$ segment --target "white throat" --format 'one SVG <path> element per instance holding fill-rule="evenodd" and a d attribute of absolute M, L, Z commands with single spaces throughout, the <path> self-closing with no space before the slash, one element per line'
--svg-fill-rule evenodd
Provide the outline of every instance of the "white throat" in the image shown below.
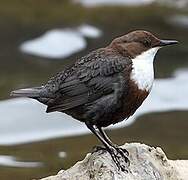
<path fill-rule="evenodd" d="M 148 50 L 139 55 L 134 59 L 132 60 L 133 66 L 133 68 L 131 74 L 131 80 L 133 80 L 137 85 L 140 90 L 143 90 L 150 91 L 152 87 L 154 79 L 154 75 L 153 62 L 155 56 L 159 48 L 160 47 L 156 47 Z"/>

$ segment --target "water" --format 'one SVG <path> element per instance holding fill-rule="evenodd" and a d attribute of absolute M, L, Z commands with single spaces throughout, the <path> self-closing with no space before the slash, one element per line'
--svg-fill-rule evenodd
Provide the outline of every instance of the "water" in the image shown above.
<path fill-rule="evenodd" d="M 50 1 L 44 2 L 39 0 L 37 4 L 32 1 L 19 1 L 1 0 L 0 5 L 0 59 L 1 63 L 0 70 L 0 112 L 1 116 L 0 120 L 0 179 L 6 180 L 13 179 L 29 179 L 43 177 L 48 175 L 57 173 L 61 168 L 66 169 L 85 156 L 86 153 L 91 151 L 92 147 L 99 143 L 93 135 L 89 134 L 84 125 L 63 114 L 59 113 L 46 114 L 44 106 L 33 100 L 25 99 L 16 99 L 8 100 L 11 89 L 16 89 L 24 87 L 36 86 L 46 81 L 49 77 L 70 64 L 77 58 L 92 50 L 103 46 L 109 43 L 113 38 L 135 29 L 145 29 L 153 32 L 163 38 L 180 40 L 180 45 L 162 49 L 157 55 L 155 63 L 156 79 L 151 95 L 135 115 L 126 123 L 116 125 L 121 129 L 109 129 L 108 133 L 114 142 L 121 144 L 127 142 L 137 141 L 156 146 L 161 146 L 171 159 L 184 159 L 188 158 L 188 145 L 187 140 L 188 136 L 187 132 L 188 126 L 187 113 L 188 105 L 187 93 L 188 87 L 187 83 L 188 73 L 188 41 L 186 20 L 184 19 L 182 25 L 180 18 L 172 21 L 173 17 L 177 17 L 178 14 L 183 14 L 183 18 L 187 17 L 187 10 L 175 9 L 153 4 L 148 6 L 133 7 L 129 6 L 103 7 L 97 6 L 93 8 L 84 6 L 66 1 Z M 55 29 L 59 29 L 63 30 L 68 28 L 77 32 L 83 24 L 88 24 L 99 29 L 101 34 L 92 38 L 87 36 L 79 35 L 83 39 L 86 44 L 85 49 L 81 49 L 66 57 L 62 56 L 57 59 L 33 54 L 28 54 L 20 50 L 20 45 L 29 40 L 33 40 L 44 35 L 45 33 Z M 54 52 L 55 46 L 49 49 Z"/>

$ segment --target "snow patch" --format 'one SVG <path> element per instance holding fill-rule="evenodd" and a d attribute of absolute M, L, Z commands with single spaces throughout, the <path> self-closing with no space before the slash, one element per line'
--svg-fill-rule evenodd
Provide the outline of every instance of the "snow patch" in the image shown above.
<path fill-rule="evenodd" d="M 88 25 L 83 25 L 79 27 L 78 28 L 78 32 L 79 32 L 84 36 L 90 38 L 97 38 L 101 36 L 102 35 L 102 31 L 95 27 Z"/>
<path fill-rule="evenodd" d="M 58 155 L 60 158 L 64 158 L 67 157 L 67 153 L 63 151 L 62 151 L 58 153 Z"/>
<path fill-rule="evenodd" d="M 188 16 L 186 15 L 175 15 L 171 17 L 167 20 L 167 21 L 171 23 L 172 25 L 179 26 L 183 27 L 188 28 Z"/>
<path fill-rule="evenodd" d="M 134 6 L 145 5 L 150 4 L 156 0 L 74 0 L 74 2 L 79 3 L 80 3 L 85 6 L 87 7 L 96 6 L 109 5 L 113 6 L 114 5 L 119 5 Z"/>
<path fill-rule="evenodd" d="M 0 165 L 2 166 L 17 167 L 29 168 L 33 168 L 42 166 L 42 163 L 40 162 L 29 162 L 17 161 L 15 157 L 7 155 L 0 155 Z"/>
<path fill-rule="evenodd" d="M 48 58 L 58 59 L 61 58 L 65 58 L 69 56 L 86 48 L 87 44 L 85 37 L 93 38 L 97 38 L 101 36 L 102 32 L 98 29 L 90 25 L 82 25 L 78 27 L 74 29 L 75 28 L 56 29 L 50 30 L 45 33 L 39 37 L 32 40 L 27 40 L 29 41 L 23 42 L 20 46 L 20 50 L 25 53 L 37 56 Z"/>

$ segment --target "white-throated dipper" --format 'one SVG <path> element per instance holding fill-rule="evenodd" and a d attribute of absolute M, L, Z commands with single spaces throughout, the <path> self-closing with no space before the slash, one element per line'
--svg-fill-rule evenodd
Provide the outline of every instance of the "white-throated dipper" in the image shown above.
<path fill-rule="evenodd" d="M 65 113 L 86 124 L 86 125 L 97 137 L 103 144 L 105 148 L 110 154 L 113 160 L 119 169 L 125 170 L 128 162 L 128 152 L 125 150 L 112 143 L 105 133 L 102 128 L 119 122 L 130 117 L 137 110 L 148 95 L 152 87 L 154 79 L 153 61 L 156 53 L 162 47 L 168 45 L 176 44 L 178 42 L 174 40 L 160 40 L 148 31 L 137 30 L 115 39 L 107 47 L 98 49 L 79 59 L 69 68 L 59 73 L 48 81 L 45 86 L 16 90 L 11 93 L 12 96 L 27 97 L 35 99 L 48 106 L 46 112 L 50 112 L 57 111 Z"/>

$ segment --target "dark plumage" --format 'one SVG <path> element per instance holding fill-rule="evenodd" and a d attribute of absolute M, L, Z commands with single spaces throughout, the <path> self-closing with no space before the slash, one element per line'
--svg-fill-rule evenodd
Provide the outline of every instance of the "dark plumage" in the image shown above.
<path fill-rule="evenodd" d="M 120 107 L 121 99 L 123 92 L 126 87 L 125 80 L 129 78 L 129 76 L 131 69 L 131 63 L 130 59 L 126 58 L 119 54 L 112 54 L 116 52 L 109 51 L 105 49 L 100 49 L 93 52 L 77 61 L 71 69 L 65 70 L 64 75 L 60 74 L 58 75 L 50 81 L 48 83 L 45 87 L 45 89 L 49 88 L 53 95 L 53 96 L 47 103 L 48 107 L 46 112 L 58 111 L 65 112 L 71 115 L 75 118 L 81 121 L 85 121 L 89 119 L 96 125 L 100 124 L 100 126 L 106 126 L 112 123 L 113 120 L 109 119 L 111 115 L 111 111 L 115 112 L 118 107 Z M 54 89 L 51 88 L 55 81 L 58 90 L 55 90 L 56 93 L 54 95 Z M 43 100 L 39 98 L 39 101 L 43 102 Z"/>
<path fill-rule="evenodd" d="M 46 112 L 60 111 L 70 115 L 76 119 L 86 123 L 87 127 L 100 139 L 111 155 L 118 167 L 125 169 L 120 163 L 117 154 L 120 154 L 126 162 L 128 161 L 127 156 L 124 151 L 113 144 L 104 133 L 101 128 L 114 124 L 127 118 L 133 114 L 142 103 L 149 93 L 150 92 L 139 88 L 135 81 L 130 78 L 133 67 L 133 63 L 132 60 L 142 53 L 150 49 L 158 46 L 162 46 L 162 41 L 157 38 L 150 33 L 145 31 L 135 31 L 131 33 L 115 39 L 110 45 L 105 48 L 98 49 L 79 59 L 69 68 L 59 73 L 48 81 L 46 85 L 34 88 L 17 90 L 12 92 L 12 96 L 25 96 L 36 99 L 42 103 L 47 105 L 47 109 Z M 171 42 L 172 45 L 175 41 Z"/>

